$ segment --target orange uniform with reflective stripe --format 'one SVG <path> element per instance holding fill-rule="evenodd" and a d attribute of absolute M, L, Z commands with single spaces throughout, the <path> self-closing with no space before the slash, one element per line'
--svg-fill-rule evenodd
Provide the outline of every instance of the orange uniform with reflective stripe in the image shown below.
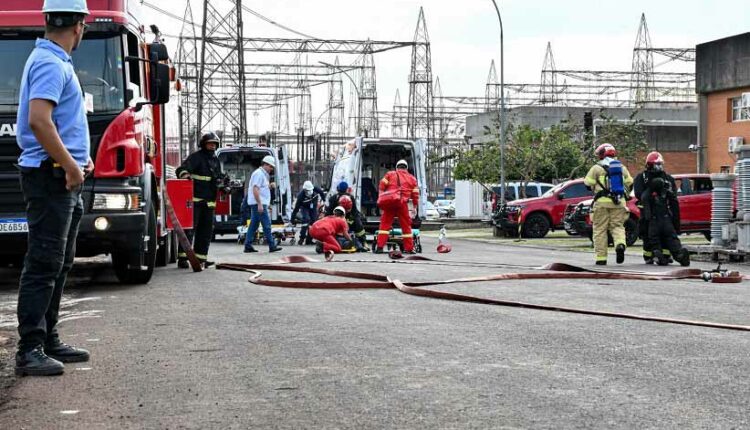
<path fill-rule="evenodd" d="M 389 171 L 380 182 L 379 187 L 379 192 L 398 190 L 399 184 L 400 183 L 402 200 L 405 204 L 410 198 L 416 208 L 418 204 L 420 194 L 416 178 L 405 170 Z"/>
<path fill-rule="evenodd" d="M 417 208 L 420 194 L 416 178 L 407 171 L 403 169 L 396 169 L 398 170 L 388 172 L 380 182 L 379 187 L 380 192 L 391 191 L 400 191 L 401 199 L 401 204 L 390 207 L 381 207 L 382 212 L 379 230 L 377 236 L 377 247 L 381 249 L 386 245 L 393 224 L 394 218 L 398 218 L 401 226 L 402 232 L 404 251 L 411 252 L 414 248 L 414 244 L 411 226 L 412 222 L 407 204 L 410 199 Z"/>

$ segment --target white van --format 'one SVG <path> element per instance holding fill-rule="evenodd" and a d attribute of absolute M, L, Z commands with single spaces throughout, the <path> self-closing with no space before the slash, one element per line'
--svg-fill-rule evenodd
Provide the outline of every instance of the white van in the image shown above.
<path fill-rule="evenodd" d="M 242 220 L 240 210 L 244 193 L 244 187 L 238 184 L 245 184 L 254 171 L 260 166 L 263 158 L 268 155 L 272 155 L 276 160 L 276 167 L 271 175 L 271 182 L 275 182 L 277 186 L 272 192 L 270 215 L 272 223 L 279 224 L 288 222 L 291 216 L 293 195 L 292 197 L 289 166 L 289 162 L 285 147 L 280 147 L 274 151 L 273 147 L 253 145 L 249 146 L 236 146 L 219 148 L 216 152 L 224 172 L 239 186 L 233 187 L 228 195 L 220 192 L 215 212 L 216 216 L 214 231 L 216 235 L 231 234 L 237 234 L 237 228 Z"/>
<path fill-rule="evenodd" d="M 377 207 L 378 187 L 380 181 L 388 171 L 394 170 L 397 162 L 401 159 L 407 160 L 410 173 L 416 177 L 420 191 L 420 204 L 418 209 L 421 219 L 426 215 L 425 204 L 427 200 L 426 177 L 426 142 L 423 138 L 415 141 L 406 140 L 369 138 L 358 137 L 347 142 L 337 151 L 330 185 L 329 196 L 336 194 L 338 184 L 343 181 L 347 181 L 355 199 L 355 203 L 366 219 L 365 227 L 368 232 L 374 232 L 379 225 L 380 213 Z"/>

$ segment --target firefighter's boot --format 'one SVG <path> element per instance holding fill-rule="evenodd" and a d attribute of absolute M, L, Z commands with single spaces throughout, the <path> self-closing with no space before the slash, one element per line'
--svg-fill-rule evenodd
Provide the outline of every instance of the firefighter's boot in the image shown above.
<path fill-rule="evenodd" d="M 625 257 L 625 252 L 626 248 L 624 244 L 618 244 L 616 248 L 616 260 L 617 264 L 621 264 L 624 263 Z"/>
<path fill-rule="evenodd" d="M 690 266 L 690 256 L 689 251 L 686 250 L 688 249 L 682 248 L 674 257 L 674 258 L 681 266 L 686 267 Z"/>

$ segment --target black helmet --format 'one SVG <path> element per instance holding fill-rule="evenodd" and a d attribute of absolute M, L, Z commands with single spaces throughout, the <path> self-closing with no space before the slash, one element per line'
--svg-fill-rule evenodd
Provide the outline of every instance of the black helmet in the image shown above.
<path fill-rule="evenodd" d="M 221 145 L 221 141 L 217 134 L 213 132 L 208 132 L 202 136 L 199 143 L 201 148 L 203 148 L 204 147 L 206 143 L 212 142 L 216 144 L 217 148 Z"/>

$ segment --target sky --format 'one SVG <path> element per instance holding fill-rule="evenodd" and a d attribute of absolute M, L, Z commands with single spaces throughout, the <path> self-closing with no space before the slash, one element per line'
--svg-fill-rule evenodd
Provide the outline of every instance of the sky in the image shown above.
<path fill-rule="evenodd" d="M 641 15 L 645 12 L 653 47 L 693 47 L 699 43 L 750 31 L 750 10 L 744 0 L 498 0 L 504 26 L 505 81 L 513 83 L 538 83 L 547 43 L 551 41 L 557 69 L 630 70 L 634 45 Z M 431 44 L 433 75 L 440 78 L 443 94 L 447 96 L 483 96 L 491 59 L 499 64 L 500 50 L 498 20 L 491 0 L 273 0 L 257 1 L 243 0 L 244 5 L 286 26 L 318 38 L 412 41 L 420 6 L 424 9 Z M 379 110 L 391 110 L 396 89 L 400 90 L 402 102 L 407 102 L 411 49 L 406 48 L 375 55 Z M 245 14 L 245 35 L 255 37 L 300 37 Z M 162 7 L 169 3 L 169 10 L 181 17 L 187 1 L 192 1 L 195 21 L 200 22 L 203 1 L 199 0 L 147 0 Z M 291 54 L 248 54 L 245 61 L 251 63 L 291 63 Z M 181 23 L 147 10 L 149 16 L 166 33 L 179 35 Z M 327 96 L 325 86 L 313 89 L 313 119 L 326 110 Z M 252 131 L 269 128 L 271 112 L 260 114 L 257 123 L 248 124 Z M 334 55 L 309 53 L 308 63 L 332 62 Z M 211 0 L 214 7 L 229 10 L 232 0 Z M 353 61 L 355 56 L 340 57 L 341 64 Z M 345 78 L 345 96 L 348 100 L 348 83 Z"/>

